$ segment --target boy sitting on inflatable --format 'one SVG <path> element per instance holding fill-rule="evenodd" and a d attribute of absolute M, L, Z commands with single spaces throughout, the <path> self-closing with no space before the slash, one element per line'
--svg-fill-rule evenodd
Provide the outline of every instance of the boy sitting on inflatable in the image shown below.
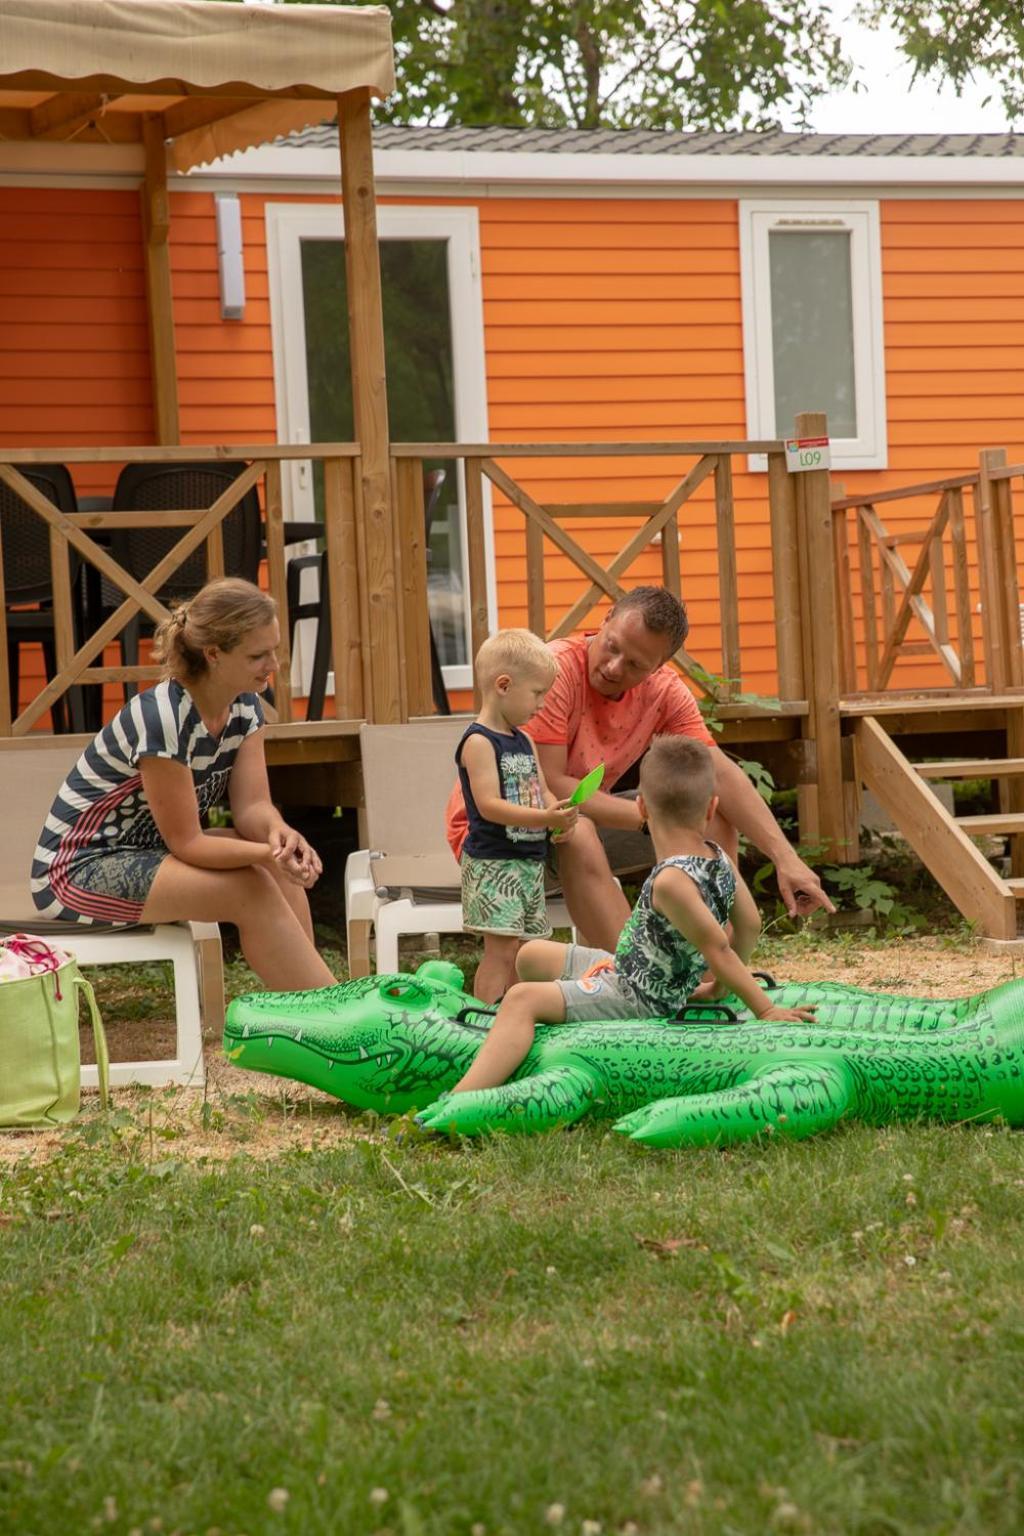
<path fill-rule="evenodd" d="M 452 1093 L 495 1087 L 507 1081 L 527 1056 L 537 1025 L 673 1017 L 687 1001 L 735 994 L 763 1021 L 794 1022 L 814 1020 L 814 1009 L 775 1007 L 746 965 L 760 929 L 760 918 L 750 892 L 727 856 L 705 833 L 717 807 L 712 759 L 706 745 L 684 736 L 657 737 L 641 763 L 639 805 L 650 831 L 657 861 L 643 888 L 614 953 L 544 940 L 529 941 L 518 952 L 516 967 L 520 980 L 505 995 L 483 1047 Z M 701 985 L 701 977 L 709 968 L 715 980 Z"/>

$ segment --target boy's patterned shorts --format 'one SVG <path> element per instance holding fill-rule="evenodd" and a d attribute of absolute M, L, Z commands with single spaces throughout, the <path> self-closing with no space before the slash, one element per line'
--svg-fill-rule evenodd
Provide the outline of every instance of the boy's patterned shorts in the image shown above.
<path fill-rule="evenodd" d="M 552 931 L 547 916 L 545 893 L 545 862 L 539 859 L 482 859 L 463 854 L 461 860 L 463 924 L 466 931 L 524 938 L 548 938 Z"/>
<path fill-rule="evenodd" d="M 561 990 L 565 1007 L 565 1023 L 606 1022 L 652 1017 L 652 1008 L 641 999 L 627 980 L 615 970 L 613 955 L 606 951 L 570 943 L 567 947 L 561 980 L 557 984 Z"/>

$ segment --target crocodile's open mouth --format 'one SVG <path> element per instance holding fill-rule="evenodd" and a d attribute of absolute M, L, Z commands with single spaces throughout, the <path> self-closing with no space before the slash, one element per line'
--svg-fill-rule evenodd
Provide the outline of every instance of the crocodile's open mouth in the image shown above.
<path fill-rule="evenodd" d="M 271 1048 L 275 1039 L 280 1039 L 302 1047 L 335 1066 L 356 1068 L 372 1064 L 379 1068 L 385 1068 L 402 1059 L 404 1052 L 398 1047 L 383 1045 L 378 1049 L 370 1050 L 360 1044 L 356 1051 L 342 1054 L 307 1036 L 301 1028 L 292 1033 L 282 1029 L 280 1023 L 275 1026 L 256 1026 L 248 1023 L 240 1028 L 226 1029 L 225 1034 L 234 1045 L 261 1042 Z"/>

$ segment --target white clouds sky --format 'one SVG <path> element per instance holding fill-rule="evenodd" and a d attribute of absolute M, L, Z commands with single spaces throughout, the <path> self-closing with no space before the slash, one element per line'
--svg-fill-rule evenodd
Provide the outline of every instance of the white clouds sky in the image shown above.
<path fill-rule="evenodd" d="M 911 87 L 912 67 L 899 50 L 892 29 L 874 31 L 850 21 L 836 23 L 865 89 L 857 92 L 848 89 L 822 98 L 812 110 L 811 129 L 818 132 L 857 133 L 958 133 L 1007 131 L 1010 126 L 997 94 L 987 106 L 982 104 L 992 88 L 982 81 L 969 86 L 959 98 L 951 87 L 920 79 Z"/>

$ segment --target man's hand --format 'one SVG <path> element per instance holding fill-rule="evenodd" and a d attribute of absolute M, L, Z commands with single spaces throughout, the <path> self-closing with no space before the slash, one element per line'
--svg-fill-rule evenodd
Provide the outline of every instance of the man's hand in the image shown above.
<path fill-rule="evenodd" d="M 806 916 L 820 908 L 832 914 L 836 909 L 823 887 L 819 877 L 801 860 L 795 858 L 784 865 L 777 865 L 777 877 L 779 889 L 789 917 Z"/>

